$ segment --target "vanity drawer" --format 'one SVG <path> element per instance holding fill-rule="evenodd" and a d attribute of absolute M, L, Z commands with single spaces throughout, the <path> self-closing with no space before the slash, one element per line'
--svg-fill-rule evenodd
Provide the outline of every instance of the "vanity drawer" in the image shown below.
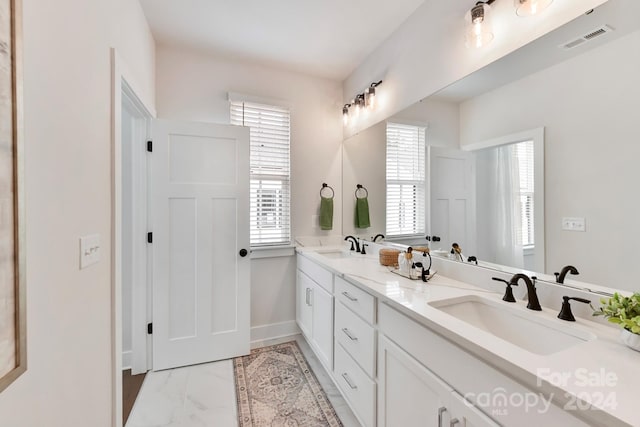
<path fill-rule="evenodd" d="M 344 305 L 357 314 L 370 324 L 375 323 L 375 298 L 364 291 L 340 278 L 341 277 L 336 277 L 335 288 L 336 288 L 335 293 L 336 299 L 344 304 Z"/>
<path fill-rule="evenodd" d="M 298 254 L 297 259 L 297 268 L 306 274 L 317 283 L 330 293 L 333 293 L 333 274 L 327 270 L 305 257 Z"/>
<path fill-rule="evenodd" d="M 365 427 L 375 427 L 375 419 L 376 383 L 369 378 L 343 348 L 338 344 L 335 348 L 335 366 L 334 371 L 336 380 L 351 408 L 358 417 Z"/>
<path fill-rule="evenodd" d="M 335 303 L 335 328 L 334 335 L 336 339 L 370 377 L 375 377 L 375 332 L 372 326 L 368 324 L 341 303 Z"/>

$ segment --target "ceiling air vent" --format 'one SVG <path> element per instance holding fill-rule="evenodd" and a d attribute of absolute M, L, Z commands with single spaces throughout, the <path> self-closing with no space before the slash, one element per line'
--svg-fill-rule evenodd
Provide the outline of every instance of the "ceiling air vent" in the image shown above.
<path fill-rule="evenodd" d="M 567 50 L 571 49 L 593 40 L 615 30 L 610 25 L 603 25 L 587 33 L 567 42 L 560 45 L 559 48 Z"/>

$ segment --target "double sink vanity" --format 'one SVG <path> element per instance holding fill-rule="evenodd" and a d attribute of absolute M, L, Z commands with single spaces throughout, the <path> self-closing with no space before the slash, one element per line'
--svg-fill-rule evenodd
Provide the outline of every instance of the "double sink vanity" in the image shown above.
<path fill-rule="evenodd" d="M 382 246 L 371 242 L 365 255 L 339 247 L 297 248 L 297 322 L 306 339 L 364 427 L 433 426 L 537 426 L 543 423 L 567 426 L 640 426 L 640 415 L 636 409 L 640 379 L 640 354 L 619 343 L 617 329 L 590 318 L 591 309 L 586 304 L 574 304 L 575 322 L 564 321 L 557 318 L 563 296 L 584 297 L 598 303 L 599 295 L 538 281 L 537 288 L 543 311 L 527 310 L 526 289 L 515 289 L 517 303 L 503 302 L 504 285 L 491 280 L 492 276 L 509 279 L 507 274 L 437 257 L 433 258 L 433 269 L 438 272 L 427 282 L 405 278 L 391 272 L 392 268 L 380 265 L 377 252 Z"/>

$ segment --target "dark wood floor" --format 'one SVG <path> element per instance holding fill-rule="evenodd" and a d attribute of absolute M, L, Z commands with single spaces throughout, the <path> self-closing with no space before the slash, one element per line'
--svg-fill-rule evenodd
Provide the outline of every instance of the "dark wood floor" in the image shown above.
<path fill-rule="evenodd" d="M 126 424 L 134 403 L 139 392 L 146 374 L 131 375 L 131 370 L 123 370 L 123 424 Z"/>

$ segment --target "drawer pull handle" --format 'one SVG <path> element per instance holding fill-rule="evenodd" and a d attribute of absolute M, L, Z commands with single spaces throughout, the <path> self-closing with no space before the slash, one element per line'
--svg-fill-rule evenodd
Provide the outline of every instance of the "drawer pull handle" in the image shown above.
<path fill-rule="evenodd" d="M 349 293 L 345 291 L 341 293 L 343 295 L 350 300 L 354 302 L 358 301 L 358 299 L 349 294 Z"/>
<path fill-rule="evenodd" d="M 443 406 L 438 409 L 438 427 L 442 427 L 442 423 L 443 415 L 446 411 L 447 413 L 447 408 Z"/>
<path fill-rule="evenodd" d="M 459 425 L 459 420 L 456 418 L 455 418 L 450 421 L 450 427 L 453 427 L 457 425 L 458 423 Z"/>
<path fill-rule="evenodd" d="M 352 335 L 350 331 L 346 328 L 343 328 L 342 330 L 344 334 L 348 336 L 352 341 L 357 341 L 358 339 L 358 338 Z"/>
<path fill-rule="evenodd" d="M 306 305 L 310 306 L 309 305 L 309 293 L 310 289 L 308 288 L 306 288 L 306 292 L 305 301 Z"/>
<path fill-rule="evenodd" d="M 347 383 L 351 388 L 352 389 L 357 389 L 357 386 L 353 384 L 349 377 L 348 377 L 347 373 L 343 373 L 342 376 Z"/>

